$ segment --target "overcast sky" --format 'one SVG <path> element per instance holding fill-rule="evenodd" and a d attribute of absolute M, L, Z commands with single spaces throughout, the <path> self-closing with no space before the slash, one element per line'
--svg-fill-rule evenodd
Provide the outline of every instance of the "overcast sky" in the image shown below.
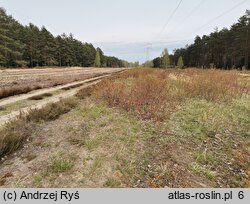
<path fill-rule="evenodd" d="M 43 25 L 51 32 L 55 35 L 66 33 L 72 33 L 78 39 L 84 42 L 89 42 L 99 47 L 108 55 L 113 55 L 129 61 L 135 61 L 139 60 L 141 62 L 146 60 L 146 47 L 147 43 L 151 43 L 150 56 L 151 59 L 159 55 L 164 47 L 168 48 L 171 53 L 174 48 L 182 47 L 189 43 L 191 43 L 196 35 L 201 35 L 208 34 L 213 31 L 216 26 L 220 29 L 224 27 L 229 27 L 238 20 L 240 16 L 244 15 L 246 9 L 250 9 L 250 0 L 148 0 L 48 0 L 0 0 L 0 7 L 4 7 L 9 15 L 10 14 L 22 24 L 27 24 L 30 22 L 40 27 Z"/>

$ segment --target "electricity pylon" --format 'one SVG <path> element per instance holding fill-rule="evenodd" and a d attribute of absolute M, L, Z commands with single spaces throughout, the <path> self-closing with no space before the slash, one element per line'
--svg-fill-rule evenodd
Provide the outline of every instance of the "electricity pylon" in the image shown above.
<path fill-rule="evenodd" d="M 152 43 L 147 43 L 146 46 L 146 61 L 149 61 L 150 59 L 150 50 L 152 47 Z"/>

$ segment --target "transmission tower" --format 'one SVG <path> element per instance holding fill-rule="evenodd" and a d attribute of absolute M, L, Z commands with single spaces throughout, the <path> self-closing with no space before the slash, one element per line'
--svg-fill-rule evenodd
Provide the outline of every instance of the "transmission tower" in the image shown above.
<path fill-rule="evenodd" d="M 146 46 L 146 61 L 149 61 L 150 59 L 150 51 L 152 47 L 152 43 L 147 43 Z"/>

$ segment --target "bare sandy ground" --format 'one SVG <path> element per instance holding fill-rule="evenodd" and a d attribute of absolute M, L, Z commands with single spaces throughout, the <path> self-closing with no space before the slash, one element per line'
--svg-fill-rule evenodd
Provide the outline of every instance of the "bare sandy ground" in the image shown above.
<path fill-rule="evenodd" d="M 10 97 L 0 100 L 0 107 L 1 107 L 21 101 L 25 100 L 31 97 L 40 95 L 46 93 L 52 93 L 59 90 L 76 85 L 84 84 L 82 86 L 65 91 L 62 93 L 37 101 L 37 103 L 28 107 L 25 107 L 18 110 L 14 110 L 7 114 L 0 116 L 0 126 L 4 125 L 8 121 L 18 116 L 20 112 L 24 113 L 28 113 L 32 109 L 40 109 L 49 103 L 54 103 L 64 98 L 67 98 L 73 96 L 77 93 L 79 89 L 95 84 L 104 78 L 110 76 L 111 73 L 117 72 L 123 70 L 118 68 L 107 68 L 109 69 L 103 68 L 84 68 L 85 74 L 90 71 L 92 75 L 95 72 L 99 74 L 104 74 L 97 77 L 93 77 L 85 80 L 69 83 L 65 85 L 61 85 L 54 87 L 35 90 L 29 93 Z M 78 70 L 82 70 L 83 68 L 67 68 L 63 69 L 65 70 L 52 68 L 53 69 L 37 69 L 37 71 L 46 72 L 47 76 L 49 72 L 61 72 L 64 76 L 69 70 L 69 72 L 73 71 L 78 72 Z M 0 70 L 0 72 L 6 72 L 6 71 L 10 74 L 16 73 L 22 76 L 21 72 L 25 72 L 33 75 L 39 73 L 35 73 L 35 69 L 29 70 L 25 70 Z M 0 78 L 4 76 L 2 76 L 2 74 Z"/>
<path fill-rule="evenodd" d="M 57 68 L 35 69 L 8 69 L 0 70 L 0 88 L 3 87 L 7 87 L 15 85 L 27 85 L 38 84 L 42 86 L 46 84 L 52 83 L 55 81 L 71 80 L 72 83 L 75 80 L 83 80 L 87 78 L 93 77 L 94 75 L 101 74 L 106 74 L 114 72 L 115 72 L 122 69 L 120 68 L 87 68 L 72 67 L 68 68 Z"/>
<path fill-rule="evenodd" d="M 105 76 L 96 77 L 89 79 L 66 84 L 67 85 L 60 85 L 55 87 L 42 89 L 33 91 L 29 93 L 25 94 L 23 94 L 15 96 L 9 97 L 5 99 L 0 100 L 0 106 L 4 106 L 18 101 L 27 99 L 31 97 L 46 93 L 50 93 L 61 89 L 66 88 L 71 86 L 80 84 L 90 82 L 94 80 L 100 79 L 104 77 L 108 76 L 110 75 L 103 75 Z"/>
<path fill-rule="evenodd" d="M 62 99 L 70 97 L 75 95 L 80 89 L 85 87 L 90 86 L 99 82 L 100 80 L 90 83 L 86 84 L 80 87 L 70 90 L 66 91 L 63 93 L 44 99 L 43 100 L 38 102 L 34 105 L 27 107 L 21 109 L 17 111 L 13 111 L 10 113 L 6 115 L 1 116 L 0 119 L 0 126 L 4 125 L 7 122 L 13 119 L 22 113 L 23 114 L 28 113 L 30 110 L 35 109 L 40 109 L 47 105 L 49 103 L 55 103 L 61 100 Z M 34 95 L 34 96 L 38 94 L 29 94 L 30 96 Z M 25 97 L 27 96 L 22 96 Z M 47 91 L 46 93 L 48 93 Z"/>

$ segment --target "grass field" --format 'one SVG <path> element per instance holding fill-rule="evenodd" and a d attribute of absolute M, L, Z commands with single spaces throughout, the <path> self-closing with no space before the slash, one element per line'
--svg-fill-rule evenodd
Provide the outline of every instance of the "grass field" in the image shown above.
<path fill-rule="evenodd" d="M 249 97 L 250 89 L 250 76 L 242 75 L 236 71 L 227 71 L 192 69 L 179 70 L 143 69 L 139 68 L 113 75 L 94 86 L 80 90 L 75 97 L 53 104 L 49 104 L 43 109 L 31 111 L 28 116 L 21 116 L 8 124 L 0 130 L 0 154 L 2 158 L 0 165 L 0 185 L 4 187 L 148 187 L 152 188 L 167 187 L 250 187 L 250 102 Z"/>

